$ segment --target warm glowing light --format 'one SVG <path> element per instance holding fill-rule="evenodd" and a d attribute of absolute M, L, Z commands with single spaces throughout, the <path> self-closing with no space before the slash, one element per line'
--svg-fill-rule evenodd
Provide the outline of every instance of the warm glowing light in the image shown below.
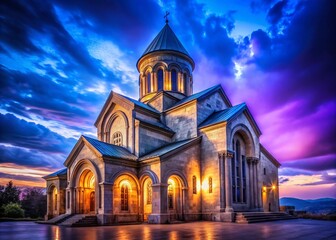
<path fill-rule="evenodd" d="M 263 188 L 263 192 L 266 192 L 266 188 L 267 189 L 265 185 Z"/>
<path fill-rule="evenodd" d="M 207 179 L 205 179 L 202 184 L 202 186 L 201 186 L 203 191 L 208 191 L 209 187 Z"/>
<path fill-rule="evenodd" d="M 174 180 L 170 179 L 168 179 L 168 185 L 173 185 L 171 186 L 175 187 L 175 183 Z"/>
<path fill-rule="evenodd" d="M 132 190 L 130 182 L 127 180 L 122 180 L 120 183 L 120 188 L 124 185 L 126 185 L 131 192 L 132 192 Z"/>
<path fill-rule="evenodd" d="M 274 185 L 273 184 L 272 189 L 275 190 L 276 186 Z"/>
<path fill-rule="evenodd" d="M 89 182 L 89 186 L 90 188 L 94 188 L 95 183 L 95 179 L 94 175 L 92 175 Z"/>

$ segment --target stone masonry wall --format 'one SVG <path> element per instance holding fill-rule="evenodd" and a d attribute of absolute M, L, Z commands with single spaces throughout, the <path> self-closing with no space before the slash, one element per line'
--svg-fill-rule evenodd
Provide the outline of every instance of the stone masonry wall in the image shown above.
<path fill-rule="evenodd" d="M 223 99 L 219 93 L 217 91 L 216 93 L 209 96 L 201 101 L 198 102 L 197 107 L 197 119 L 198 125 L 201 123 L 206 119 L 215 111 L 219 111 L 224 109 L 227 108 L 227 107 Z"/>
<path fill-rule="evenodd" d="M 174 136 L 174 141 L 178 141 L 191 138 L 197 136 L 197 108 L 196 103 L 192 103 L 190 104 L 189 104 L 184 107 L 168 112 L 166 116 L 166 125 L 170 128 L 176 133 Z"/>
<path fill-rule="evenodd" d="M 267 212 L 270 211 L 274 212 L 275 211 L 279 211 L 279 196 L 278 175 L 278 168 L 261 152 L 260 156 L 261 156 L 259 167 L 259 178 L 260 182 L 262 185 L 262 187 L 266 187 L 266 189 L 263 188 L 262 193 L 263 210 Z M 272 186 L 276 186 L 273 190 Z"/>
<path fill-rule="evenodd" d="M 204 189 L 202 197 L 202 211 L 204 214 L 214 212 L 219 212 L 220 208 L 220 194 L 219 163 L 218 152 L 226 150 L 226 131 L 225 126 L 222 125 L 221 127 L 215 129 L 207 130 L 201 130 L 202 141 L 201 148 L 201 153 L 202 159 L 201 163 L 202 169 L 201 168 L 202 178 L 202 185 Z M 213 178 L 212 179 L 212 193 L 209 193 L 209 177 Z"/>

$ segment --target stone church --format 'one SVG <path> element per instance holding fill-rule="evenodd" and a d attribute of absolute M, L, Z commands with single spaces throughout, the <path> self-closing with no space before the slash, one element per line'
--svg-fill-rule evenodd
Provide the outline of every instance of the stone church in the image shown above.
<path fill-rule="evenodd" d="M 261 131 L 245 103 L 233 105 L 221 86 L 217 85 L 197 93 L 193 93 L 193 78 L 194 62 L 167 22 L 139 59 L 136 66 L 139 72 L 139 101 L 112 91 L 111 92 L 94 124 L 97 129 L 97 139 L 82 135 L 63 164 L 67 168 L 44 177 L 47 183 L 47 197 L 48 201 L 47 219 L 78 214 L 90 214 L 96 216 L 99 224 L 107 224 L 129 222 L 167 223 L 178 221 L 190 221 L 203 220 L 232 222 L 236 212 L 277 212 L 279 208 L 278 173 L 279 163 L 259 142 Z"/>

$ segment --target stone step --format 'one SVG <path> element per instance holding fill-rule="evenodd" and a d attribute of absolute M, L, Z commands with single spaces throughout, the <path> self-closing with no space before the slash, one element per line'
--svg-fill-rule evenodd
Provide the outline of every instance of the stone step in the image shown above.
<path fill-rule="evenodd" d="M 285 213 L 271 212 L 254 212 L 256 213 L 249 212 L 243 213 L 245 212 L 238 212 L 240 213 L 236 213 L 235 223 L 252 223 L 269 221 L 286 220 L 292 219 L 296 219 L 296 218 L 290 215 Z"/>
<path fill-rule="evenodd" d="M 85 217 L 81 219 L 77 222 L 72 224 L 72 227 L 76 227 L 93 226 L 97 226 L 98 224 L 97 217 L 95 216 L 85 216 Z"/>

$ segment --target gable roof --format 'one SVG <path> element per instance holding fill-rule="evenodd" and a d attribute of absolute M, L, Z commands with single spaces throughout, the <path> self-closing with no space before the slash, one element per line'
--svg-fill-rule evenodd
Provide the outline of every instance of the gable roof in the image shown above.
<path fill-rule="evenodd" d="M 161 51 L 173 51 L 181 53 L 186 55 L 190 57 L 189 53 L 187 51 L 184 47 L 168 24 L 165 24 L 165 25 L 162 29 L 150 44 L 142 55 L 141 57 L 142 57 L 152 52 Z"/>
<path fill-rule="evenodd" d="M 131 160 L 135 160 L 138 158 L 137 157 L 129 152 L 126 148 L 119 146 L 103 142 L 89 137 L 83 136 L 82 137 L 89 143 L 100 153 L 102 157 L 109 157 L 125 159 Z"/>
<path fill-rule="evenodd" d="M 230 121 L 233 117 L 239 114 L 244 113 L 245 113 L 247 118 L 250 122 L 252 127 L 255 131 L 259 137 L 262 133 L 247 106 L 246 103 L 241 103 L 241 104 L 219 111 L 213 113 L 198 126 L 199 128 L 203 128 L 209 126 L 214 125 L 218 123 Z"/>
<path fill-rule="evenodd" d="M 215 112 L 212 114 L 199 125 L 200 128 L 216 124 L 217 123 L 228 121 L 233 117 L 239 113 L 240 113 L 246 109 L 247 107 L 245 103 L 241 103 L 241 104 L 225 109 L 224 110 Z"/>
<path fill-rule="evenodd" d="M 72 161 L 79 153 L 84 145 L 88 146 L 98 157 L 106 158 L 115 158 L 135 161 L 137 158 L 136 156 L 129 152 L 126 148 L 119 146 L 107 143 L 82 135 L 77 142 L 64 163 L 65 166 L 68 166 Z"/>
<path fill-rule="evenodd" d="M 184 98 L 178 102 L 173 106 L 165 111 L 168 111 L 178 107 L 194 100 L 198 100 L 198 101 L 203 99 L 216 92 L 217 91 L 221 91 L 225 99 L 225 101 L 229 106 L 233 106 L 232 105 L 222 88 L 220 84 L 214 86 L 197 93 L 194 94 Z"/>
<path fill-rule="evenodd" d="M 67 168 L 64 168 L 60 170 L 50 174 L 43 177 L 41 178 L 48 179 L 50 178 L 62 176 L 67 174 Z"/>
<path fill-rule="evenodd" d="M 171 143 L 156 150 L 155 150 L 152 152 L 139 158 L 139 161 L 141 161 L 157 157 L 160 157 L 172 152 L 184 146 L 191 144 L 196 141 L 201 139 L 201 137 L 197 137 L 189 139 Z"/>
<path fill-rule="evenodd" d="M 147 124 L 155 127 L 170 133 L 172 134 L 176 133 L 174 131 L 167 126 L 161 122 L 156 122 L 148 120 L 149 119 L 144 119 L 138 116 L 134 118 L 145 124 Z"/>
<path fill-rule="evenodd" d="M 149 105 L 134 99 L 120 94 L 119 95 L 127 99 L 137 106 L 148 110 L 156 113 L 160 113 L 159 111 Z"/>
<path fill-rule="evenodd" d="M 129 97 L 123 95 L 115 92 L 111 91 L 109 95 L 107 100 L 105 101 L 104 105 L 97 118 L 94 124 L 94 126 L 98 127 L 97 126 L 98 123 L 110 106 L 111 104 L 112 99 L 114 96 L 120 99 L 122 99 L 132 105 L 146 110 L 151 112 L 155 114 L 159 114 L 161 113 L 154 108 L 148 105 Z"/>

